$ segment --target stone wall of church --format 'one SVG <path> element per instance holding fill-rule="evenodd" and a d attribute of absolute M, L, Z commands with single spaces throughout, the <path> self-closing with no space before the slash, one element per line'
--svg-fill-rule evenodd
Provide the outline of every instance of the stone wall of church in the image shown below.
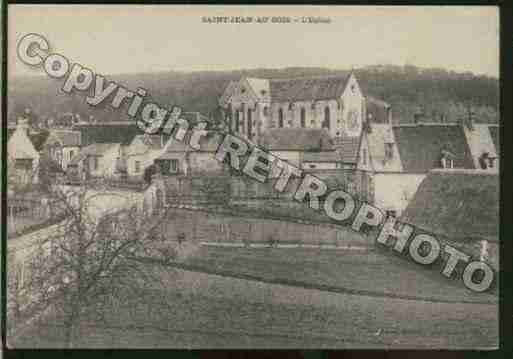
<path fill-rule="evenodd" d="M 335 136 L 341 133 L 343 127 L 342 108 L 342 104 L 333 98 L 332 100 L 307 101 L 287 102 L 276 102 L 271 104 L 271 116 L 269 120 L 269 128 L 298 128 L 303 127 L 301 119 L 301 112 L 304 108 L 304 127 L 309 128 L 322 128 L 326 117 L 325 112 L 327 107 L 329 110 L 329 123 L 330 135 Z M 280 110 L 282 111 L 283 117 L 283 123 L 280 123 Z"/>

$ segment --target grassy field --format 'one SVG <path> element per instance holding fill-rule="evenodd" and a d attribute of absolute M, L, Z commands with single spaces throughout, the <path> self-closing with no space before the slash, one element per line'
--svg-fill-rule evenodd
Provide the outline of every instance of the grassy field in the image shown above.
<path fill-rule="evenodd" d="M 387 348 L 457 348 L 496 347 L 498 333 L 496 305 L 440 303 L 350 295 L 265 283 L 178 270 L 167 272 L 168 285 L 135 304 L 131 301 L 104 309 L 109 313 L 107 324 L 99 324 L 92 321 L 83 321 L 75 346 L 80 347 L 177 348 Z M 62 347 L 63 330 L 50 315 L 39 325 L 34 327 L 15 340 L 7 340 L 13 347 Z"/>
<path fill-rule="evenodd" d="M 104 309 L 108 316 L 106 324 L 83 320 L 76 347 L 131 348 L 489 348 L 496 347 L 498 342 L 498 308 L 495 295 L 471 293 L 435 273 L 425 272 L 404 263 L 402 259 L 373 252 L 362 254 L 320 250 L 213 248 L 200 248 L 187 262 L 205 265 L 223 271 L 236 270 L 240 273 L 258 274 L 266 279 L 294 279 L 373 291 L 381 295 L 358 295 L 332 292 L 184 270 L 167 267 L 160 269 L 164 284 L 146 297 L 109 306 Z M 20 336 L 7 341 L 14 347 L 62 347 L 63 329 L 49 316 Z M 464 300 L 477 303 L 451 303 L 383 297 L 383 293 L 399 293 L 429 296 L 441 300 Z"/>
<path fill-rule="evenodd" d="M 202 247 L 187 259 L 187 263 L 210 270 L 237 275 L 256 277 L 264 281 L 301 285 L 297 282 L 304 283 L 306 287 L 330 287 L 346 289 L 353 293 L 404 298 L 414 298 L 438 301 L 482 303 L 497 303 L 498 299 L 496 293 L 477 293 L 467 289 L 460 281 L 447 279 L 435 270 L 429 270 L 406 259 L 376 250 L 356 251 L 314 249 L 236 248 Z"/>

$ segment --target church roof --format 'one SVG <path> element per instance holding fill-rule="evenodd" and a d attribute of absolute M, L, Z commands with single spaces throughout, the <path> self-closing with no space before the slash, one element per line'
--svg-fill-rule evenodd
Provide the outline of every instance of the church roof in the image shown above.
<path fill-rule="evenodd" d="M 281 102 L 304 101 L 320 100 L 335 99 L 341 96 L 346 86 L 349 77 L 322 77 L 314 78 L 310 77 L 308 78 L 286 79 L 273 79 L 269 80 L 270 88 L 270 93 L 272 101 Z"/>
<path fill-rule="evenodd" d="M 278 128 L 269 130 L 263 134 L 259 144 L 265 149 L 273 151 L 330 151 L 334 149 L 333 143 L 326 129 L 294 128 Z"/>

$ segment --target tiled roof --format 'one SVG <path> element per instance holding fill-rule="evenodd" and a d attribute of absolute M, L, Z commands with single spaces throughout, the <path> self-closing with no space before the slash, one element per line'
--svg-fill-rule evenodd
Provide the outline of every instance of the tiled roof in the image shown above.
<path fill-rule="evenodd" d="M 200 148 L 199 152 L 215 152 L 219 146 L 223 138 L 224 138 L 222 133 L 212 131 L 208 132 L 206 136 L 201 136 L 199 142 Z M 175 140 L 174 138 L 170 138 L 164 147 L 166 152 L 197 152 L 193 148 L 189 146 L 188 142 L 188 138 L 186 138 L 182 141 Z"/>
<path fill-rule="evenodd" d="M 366 107 L 367 117 L 370 117 L 370 121 L 373 123 L 388 123 L 388 110 L 391 106 L 387 103 L 383 101 L 370 96 L 366 96 L 365 101 L 366 99 Z"/>
<path fill-rule="evenodd" d="M 77 147 L 81 146 L 81 134 L 79 131 L 61 130 L 53 130 L 52 129 L 51 134 L 56 136 L 62 144 L 63 146 L 72 147 Z"/>
<path fill-rule="evenodd" d="M 29 128 L 28 133 L 28 137 L 32 143 L 34 147 L 34 149 L 38 152 L 42 150 L 43 146 L 47 139 L 50 133 L 49 131 L 45 130 L 41 130 L 35 131 Z M 8 141 L 16 129 L 17 128 L 13 127 L 12 128 L 8 128 L 7 133 L 7 139 Z"/>
<path fill-rule="evenodd" d="M 454 155 L 454 168 L 475 169 L 473 159 L 462 126 L 454 124 L 420 124 L 418 125 L 401 125 L 392 127 L 399 154 L 404 172 L 414 172 L 423 173 L 435 168 L 440 168 L 440 158 L 442 151 L 448 151 Z"/>
<path fill-rule="evenodd" d="M 263 135 L 260 141 L 260 146 L 267 150 L 276 151 L 280 150 L 285 151 L 310 151 L 333 150 L 334 148 L 333 143 L 326 129 L 291 128 L 278 128 L 269 130 L 265 133 Z"/>
<path fill-rule="evenodd" d="M 286 79 L 275 79 L 269 80 L 270 88 L 270 93 L 272 100 L 278 102 L 301 101 L 318 100 L 335 99 L 341 96 L 345 88 L 348 78 L 349 77 L 327 77 L 313 78 Z"/>
<path fill-rule="evenodd" d="M 355 163 L 357 162 L 359 143 L 360 145 L 360 136 L 356 137 L 350 137 L 343 135 L 334 139 L 334 145 L 337 151 L 340 160 L 344 163 Z"/>
<path fill-rule="evenodd" d="M 123 145 L 127 145 L 131 143 L 135 136 L 142 134 L 144 132 L 136 125 L 135 121 L 128 121 L 126 122 L 107 123 L 95 124 L 81 124 L 73 126 L 72 130 L 81 132 L 82 145 L 85 146 L 96 143 L 119 143 Z"/>
<path fill-rule="evenodd" d="M 402 221 L 439 235 L 443 235 L 455 240 L 467 238 L 497 240 L 499 239 L 499 178 L 497 174 L 479 170 L 434 170 L 429 173 L 420 185 L 416 193 L 403 214 Z"/>
<path fill-rule="evenodd" d="M 89 156 L 101 156 L 110 149 L 115 146 L 120 146 L 116 143 L 99 143 L 97 144 L 92 144 L 80 150 L 80 152 L 73 157 L 70 162 L 71 165 L 77 164 Z"/>

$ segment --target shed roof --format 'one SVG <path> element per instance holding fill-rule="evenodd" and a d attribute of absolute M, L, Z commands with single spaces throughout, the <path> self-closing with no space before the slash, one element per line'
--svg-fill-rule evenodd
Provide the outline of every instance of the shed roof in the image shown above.
<path fill-rule="evenodd" d="M 495 240 L 499 240 L 499 177 L 497 173 L 479 170 L 433 170 L 426 177 L 420 185 L 416 193 L 404 212 L 401 219 L 403 222 L 412 224 L 422 229 L 457 240 L 466 238 Z"/>

